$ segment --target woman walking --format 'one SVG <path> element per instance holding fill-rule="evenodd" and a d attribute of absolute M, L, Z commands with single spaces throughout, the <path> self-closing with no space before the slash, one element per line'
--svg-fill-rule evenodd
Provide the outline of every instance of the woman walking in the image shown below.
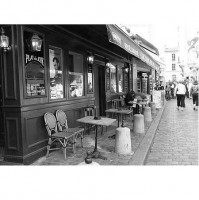
<path fill-rule="evenodd" d="M 196 110 L 197 112 L 198 108 L 198 100 L 199 90 L 199 86 L 197 81 L 194 81 L 193 85 L 192 86 L 190 92 L 191 97 L 192 95 L 193 103 L 193 110 Z"/>
<path fill-rule="evenodd" d="M 186 88 L 182 81 L 180 81 L 177 85 L 175 89 L 176 89 L 177 105 L 177 109 L 183 111 L 185 107 L 185 100 Z"/>

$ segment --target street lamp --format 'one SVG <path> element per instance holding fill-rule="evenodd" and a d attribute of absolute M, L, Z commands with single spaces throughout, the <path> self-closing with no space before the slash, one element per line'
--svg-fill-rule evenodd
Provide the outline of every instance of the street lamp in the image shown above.
<path fill-rule="evenodd" d="M 5 35 L 5 32 L 2 26 L 1 28 L 0 43 L 0 48 L 3 49 L 4 52 L 6 52 L 12 49 L 11 48 L 9 45 L 9 40 L 8 36 Z"/>
<path fill-rule="evenodd" d="M 31 50 L 34 51 L 41 51 L 42 44 L 42 40 L 37 34 L 33 34 L 33 35 L 30 40 Z"/>

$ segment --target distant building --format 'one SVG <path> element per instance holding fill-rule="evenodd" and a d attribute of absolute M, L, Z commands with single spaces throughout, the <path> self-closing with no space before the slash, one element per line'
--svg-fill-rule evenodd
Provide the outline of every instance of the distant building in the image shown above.
<path fill-rule="evenodd" d="M 165 81 L 167 82 L 172 81 L 176 81 L 180 80 L 183 76 L 183 69 L 184 69 L 183 65 L 180 64 L 180 53 L 179 48 L 165 48 L 164 55 L 165 67 L 164 71 Z"/>

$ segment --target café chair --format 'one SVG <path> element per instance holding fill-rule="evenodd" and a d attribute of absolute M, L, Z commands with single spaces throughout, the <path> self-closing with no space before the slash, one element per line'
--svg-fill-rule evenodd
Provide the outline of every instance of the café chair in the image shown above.
<path fill-rule="evenodd" d="M 75 133 L 72 132 L 58 131 L 57 125 L 57 121 L 55 116 L 52 113 L 48 112 L 46 114 L 45 112 L 44 119 L 46 128 L 48 135 L 48 139 L 47 152 L 46 157 L 48 157 L 51 150 L 56 150 L 62 148 L 63 148 L 63 150 L 65 161 L 66 159 L 66 147 L 69 146 L 71 147 L 71 143 L 72 145 L 73 151 L 75 154 Z M 53 147 L 56 143 L 60 144 L 61 147 Z"/>
<path fill-rule="evenodd" d="M 93 116 L 94 118 L 94 105 L 91 105 L 87 106 L 84 110 L 84 114 L 85 118 L 87 116 Z M 89 133 L 91 128 L 96 127 L 93 125 L 89 124 L 85 124 L 84 130 L 85 128 L 85 134 L 87 130 L 89 135 Z M 101 132 L 101 136 L 103 133 L 103 126 L 100 127 L 102 127 Z"/>
<path fill-rule="evenodd" d="M 87 106 L 84 110 L 84 114 L 85 118 L 87 116 L 94 116 L 94 105 L 89 105 L 91 106 Z M 95 125 L 88 124 L 84 124 L 85 134 L 87 131 L 89 135 L 90 131 L 90 128 L 91 130 L 94 126 Z"/>
<path fill-rule="evenodd" d="M 73 128 L 69 128 L 68 126 L 67 117 L 64 111 L 62 110 L 57 110 L 56 112 L 56 116 L 58 128 L 58 131 L 69 133 L 73 133 L 74 135 L 74 142 L 75 144 L 74 145 L 76 150 L 76 140 L 79 136 L 81 140 L 81 147 L 83 147 L 83 142 L 84 132 L 84 128 L 75 127 Z"/>

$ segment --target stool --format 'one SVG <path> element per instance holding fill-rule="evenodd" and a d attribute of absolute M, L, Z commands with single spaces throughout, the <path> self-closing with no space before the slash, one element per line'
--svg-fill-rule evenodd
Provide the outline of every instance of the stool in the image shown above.
<path fill-rule="evenodd" d="M 126 127 L 120 127 L 116 129 L 116 133 L 115 146 L 115 152 L 119 154 L 124 154 L 122 155 L 130 154 L 131 152 L 131 140 L 130 129 Z"/>
<path fill-rule="evenodd" d="M 151 108 L 147 106 L 144 108 L 144 120 L 149 122 L 152 121 L 151 110 Z"/>
<path fill-rule="evenodd" d="M 149 104 L 151 108 L 151 113 L 154 114 L 156 113 L 156 109 L 155 102 L 150 102 L 150 104 Z"/>
<path fill-rule="evenodd" d="M 136 133 L 145 133 L 144 120 L 144 115 L 140 114 L 135 114 L 134 117 L 133 132 Z"/>

